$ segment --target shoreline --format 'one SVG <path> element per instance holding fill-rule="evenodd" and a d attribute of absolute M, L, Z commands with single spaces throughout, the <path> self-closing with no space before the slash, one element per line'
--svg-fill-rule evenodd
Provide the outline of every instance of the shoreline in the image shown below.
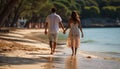
<path fill-rule="evenodd" d="M 83 26 L 83 28 L 120 28 L 120 26 Z"/>
<path fill-rule="evenodd" d="M 111 65 L 109 69 L 113 69 L 114 68 L 118 69 L 120 68 L 119 63 L 120 63 L 119 61 L 114 59 L 102 58 L 98 56 L 94 55 L 94 51 L 93 53 L 88 52 L 78 51 L 78 53 L 76 57 L 72 57 L 69 55 L 71 55 L 70 51 L 72 51 L 68 48 L 64 46 L 66 45 L 60 45 L 56 46 L 59 48 L 56 49 L 56 53 L 54 55 L 50 55 L 49 53 L 50 49 L 49 50 L 49 45 L 43 42 L 36 40 L 26 38 L 26 35 L 31 35 L 35 32 L 43 32 L 43 30 L 39 29 L 35 30 L 37 29 L 26 30 L 28 29 L 21 29 L 17 30 L 7 34 L 6 37 L 10 39 L 17 39 L 17 41 L 12 41 L 15 42 L 25 45 L 29 45 L 37 48 L 44 48 L 48 50 L 31 51 L 17 50 L 12 52 L 4 53 L 0 53 L 0 68 L 5 69 L 32 69 L 34 68 L 39 69 L 37 68 L 42 69 L 51 69 L 49 68 L 54 69 L 52 68 L 57 69 L 69 69 L 70 67 L 74 69 L 80 68 L 85 69 L 89 69 L 89 68 L 93 69 L 97 69 L 100 67 L 96 67 L 99 63 L 101 68 L 102 66 L 102 69 L 108 68 L 106 67 L 109 65 Z M 71 63 L 76 64 L 75 66 L 73 65 L 71 65 Z M 32 34 L 30 33 L 33 32 Z M 36 36 L 31 36 L 34 37 Z M 9 38 L 8 36 L 9 34 Z M 88 62 L 89 61 L 91 62 Z M 62 66 L 64 67 L 61 67 Z M 86 67 L 87 66 L 89 67 Z"/>

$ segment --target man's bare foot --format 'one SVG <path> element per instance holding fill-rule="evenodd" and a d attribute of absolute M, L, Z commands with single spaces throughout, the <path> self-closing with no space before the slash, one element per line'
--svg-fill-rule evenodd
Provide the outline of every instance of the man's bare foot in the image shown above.
<path fill-rule="evenodd" d="M 52 53 L 56 52 L 55 51 L 55 50 L 56 49 L 52 50 Z"/>
<path fill-rule="evenodd" d="M 71 56 L 75 55 L 73 54 L 73 52 Z"/>
<path fill-rule="evenodd" d="M 51 54 L 52 56 L 53 52 L 52 50 L 50 54 Z"/>

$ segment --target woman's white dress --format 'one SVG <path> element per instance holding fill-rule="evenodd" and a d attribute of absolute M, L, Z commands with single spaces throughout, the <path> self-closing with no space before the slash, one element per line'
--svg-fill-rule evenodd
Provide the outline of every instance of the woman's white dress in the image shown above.
<path fill-rule="evenodd" d="M 79 24 L 77 23 L 70 23 L 70 29 L 67 40 L 67 46 L 69 47 L 73 47 L 78 48 L 80 44 L 80 31 L 78 27 Z"/>

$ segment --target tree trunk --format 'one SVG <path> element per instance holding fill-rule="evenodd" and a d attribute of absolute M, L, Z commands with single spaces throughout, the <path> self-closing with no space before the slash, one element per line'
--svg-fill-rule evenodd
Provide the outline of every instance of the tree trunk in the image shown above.
<path fill-rule="evenodd" d="M 0 29 L 2 27 L 9 14 L 10 14 L 12 10 L 15 6 L 19 0 L 10 0 L 9 3 L 6 4 L 3 10 L 0 15 Z"/>
<path fill-rule="evenodd" d="M 12 22 L 11 26 L 13 27 L 15 23 L 16 23 L 18 19 L 20 14 L 20 10 L 22 5 L 24 1 L 25 0 L 21 0 L 19 4 L 15 9 L 15 13 L 14 11 L 15 14 L 13 19 Z"/>

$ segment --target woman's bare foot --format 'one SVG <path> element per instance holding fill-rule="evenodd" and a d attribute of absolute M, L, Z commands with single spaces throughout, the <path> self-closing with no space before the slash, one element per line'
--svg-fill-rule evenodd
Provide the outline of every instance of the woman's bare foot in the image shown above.
<path fill-rule="evenodd" d="M 52 56 L 53 52 L 52 50 L 50 54 L 51 54 Z"/>
<path fill-rule="evenodd" d="M 71 56 L 74 56 L 74 54 L 73 52 Z"/>

